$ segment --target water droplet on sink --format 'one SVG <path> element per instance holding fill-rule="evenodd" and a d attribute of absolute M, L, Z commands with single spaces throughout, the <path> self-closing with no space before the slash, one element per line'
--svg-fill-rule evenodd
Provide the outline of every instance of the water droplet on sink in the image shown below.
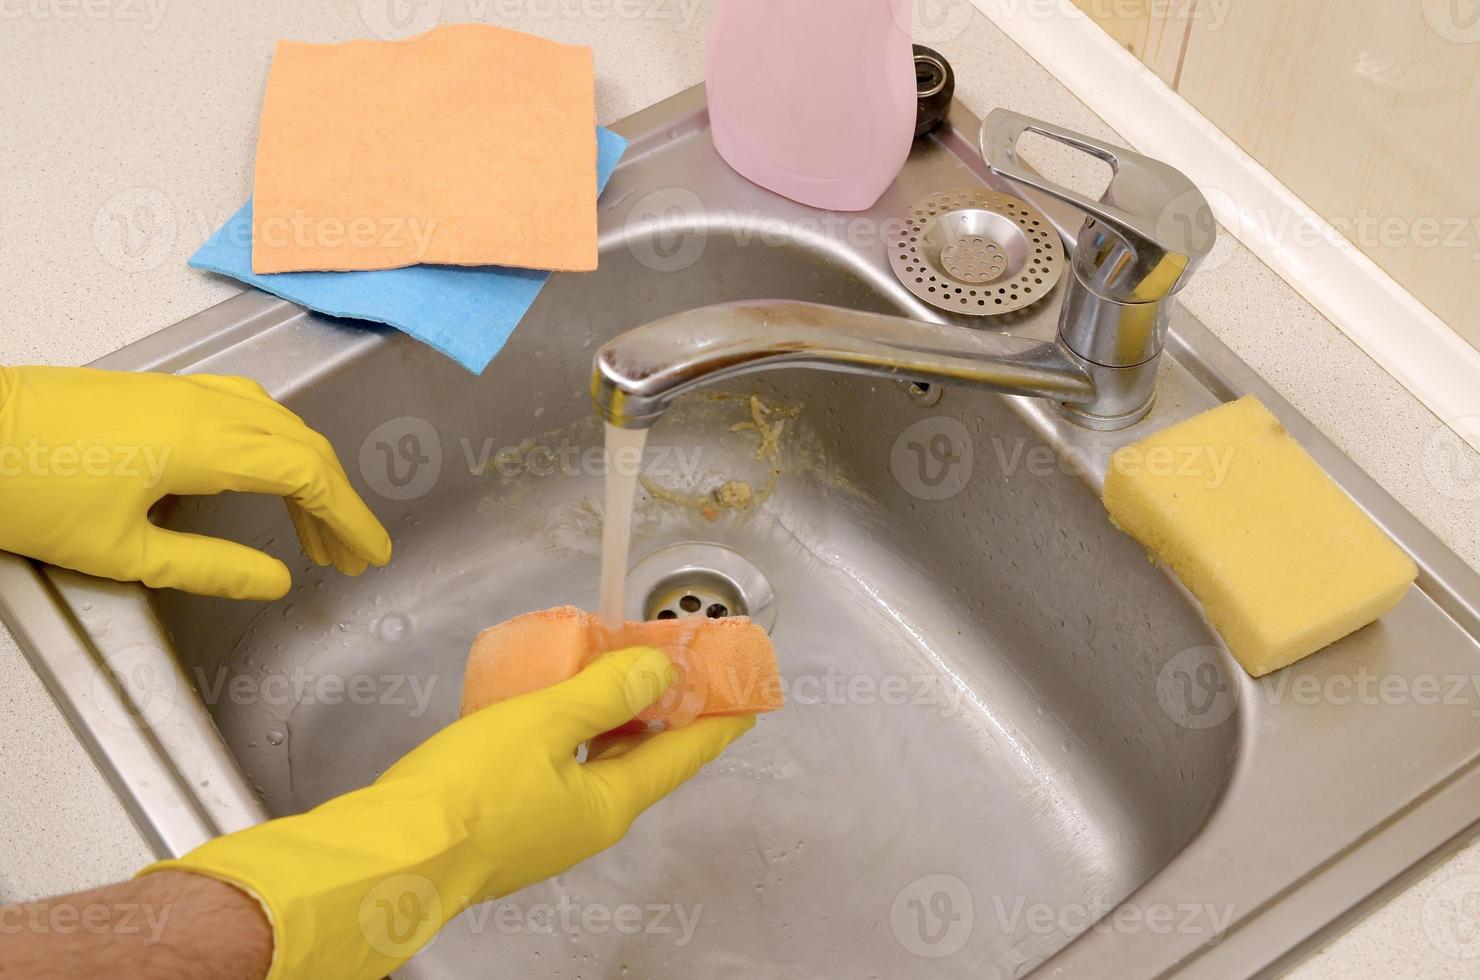
<path fill-rule="evenodd" d="M 394 642 L 402 639 L 410 632 L 410 621 L 404 615 L 397 613 L 390 613 L 383 617 L 377 626 L 377 631 L 382 639 Z"/>
<path fill-rule="evenodd" d="M 286 735 L 283 731 L 276 729 L 269 729 L 266 734 L 265 737 L 269 744 L 276 746 L 282 745 L 286 739 Z"/>

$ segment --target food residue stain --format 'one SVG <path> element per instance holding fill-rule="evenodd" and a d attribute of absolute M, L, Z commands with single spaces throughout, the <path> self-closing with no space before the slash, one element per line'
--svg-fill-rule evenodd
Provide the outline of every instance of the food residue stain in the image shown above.
<path fill-rule="evenodd" d="M 733 479 L 727 480 L 708 493 L 686 493 L 662 487 L 646 476 L 639 477 L 642 487 L 653 498 L 663 502 L 696 510 L 709 521 L 714 521 L 727 511 L 742 512 L 761 505 L 773 492 L 781 474 L 780 457 L 780 442 L 787 420 L 796 418 L 798 410 L 767 404 L 760 396 L 752 394 L 747 401 L 751 418 L 731 425 L 729 431 L 737 433 L 751 431 L 757 433 L 755 459 L 772 463 L 765 484 L 758 489 L 746 481 Z"/>

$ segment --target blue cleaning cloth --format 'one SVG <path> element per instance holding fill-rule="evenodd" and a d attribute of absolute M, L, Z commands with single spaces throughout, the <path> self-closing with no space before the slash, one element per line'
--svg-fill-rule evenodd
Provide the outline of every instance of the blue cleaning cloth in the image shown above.
<path fill-rule="evenodd" d="M 223 274 L 313 310 L 330 315 L 386 323 L 432 346 L 475 374 L 480 374 L 505 344 L 549 277 L 550 272 L 493 266 L 477 267 L 422 265 L 382 271 L 295 272 L 258 275 L 252 272 L 252 204 L 250 200 L 188 260 L 191 267 Z M 598 193 L 604 188 L 629 143 L 626 139 L 604 128 L 597 128 Z"/>

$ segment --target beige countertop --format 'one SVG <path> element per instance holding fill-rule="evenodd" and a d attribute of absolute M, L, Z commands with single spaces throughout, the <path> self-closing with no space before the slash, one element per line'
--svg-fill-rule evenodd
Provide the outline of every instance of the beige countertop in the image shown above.
<path fill-rule="evenodd" d="M 233 295 L 237 287 L 187 268 L 186 259 L 248 196 L 261 95 L 275 39 L 338 41 L 396 31 L 392 23 L 484 20 L 596 48 L 599 120 L 615 120 L 701 80 L 709 0 L 364 0 L 326 4 L 273 0 L 226 4 L 201 0 L 20 0 L 0 7 L 0 216 L 4 247 L 0 251 L 0 363 L 82 364 Z M 1425 476 L 1424 453 L 1449 436 L 1434 417 L 1272 273 L 1237 246 L 1223 245 L 1184 293 L 1191 310 L 1471 565 L 1480 567 L 1480 509 Z M 122 878 L 152 857 L 9 636 L 0 631 L 0 901 L 25 899 Z M 1469 890 L 1480 889 L 1480 843 L 1472 843 L 1291 973 L 1300 978 L 1367 976 L 1473 977 L 1480 968 L 1480 919 L 1458 959 L 1452 936 L 1433 937 L 1448 912 L 1437 889 L 1448 879 L 1471 875 Z M 959 4 L 930 41 L 954 62 L 962 100 L 979 114 L 1001 104 L 1112 139 L 1104 124 L 967 4 Z"/>

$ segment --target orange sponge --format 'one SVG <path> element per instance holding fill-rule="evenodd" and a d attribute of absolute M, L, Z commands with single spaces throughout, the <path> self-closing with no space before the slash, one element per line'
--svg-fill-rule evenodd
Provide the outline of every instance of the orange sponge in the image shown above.
<path fill-rule="evenodd" d="M 570 678 L 603 652 L 631 646 L 652 646 L 665 650 L 678 671 L 678 679 L 659 701 L 637 716 L 648 726 L 668 728 L 682 726 L 700 716 L 762 713 L 781 709 L 783 700 L 780 677 L 771 643 L 765 631 L 744 617 L 720 619 L 681 619 L 627 624 L 615 633 L 604 629 L 595 616 L 570 606 L 525 614 L 480 632 L 472 647 L 466 669 L 461 712 L 463 716 L 500 701 L 541 689 Z"/>

